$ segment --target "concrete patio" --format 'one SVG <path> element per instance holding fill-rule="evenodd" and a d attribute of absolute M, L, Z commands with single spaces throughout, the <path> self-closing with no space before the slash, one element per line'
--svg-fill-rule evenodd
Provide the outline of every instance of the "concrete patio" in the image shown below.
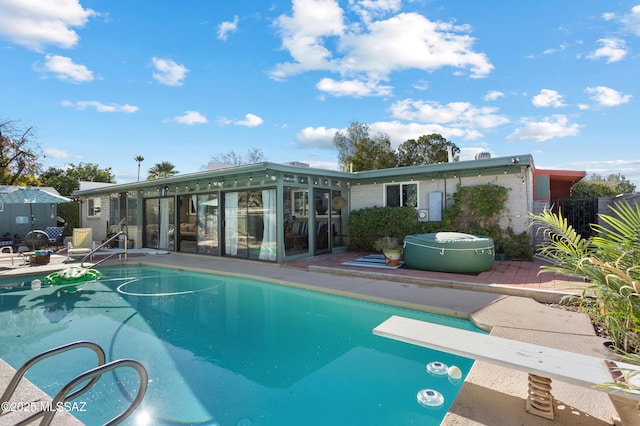
<path fill-rule="evenodd" d="M 256 277 L 266 281 L 406 307 L 469 319 L 494 335 L 606 358 L 601 338 L 596 336 L 590 321 L 586 315 L 555 308 L 535 301 L 555 302 L 564 294 L 579 292 L 584 283 L 549 274 L 537 275 L 541 262 L 497 262 L 492 271 L 474 276 L 414 271 L 402 268 L 397 270 L 369 270 L 340 265 L 345 259 L 359 257 L 359 253 L 348 252 L 326 255 L 282 265 L 217 257 L 148 251 L 130 252 L 129 262 L 161 265 L 168 267 Z M 640 424 L 639 411 L 632 405 L 623 413 L 617 411 L 607 394 L 593 389 L 582 388 L 557 381 L 553 382 L 555 420 L 549 420 L 529 414 L 524 410 L 527 394 L 527 373 L 476 361 L 442 424 L 449 425 L 601 425 L 622 424 Z M 59 256 L 49 264 L 2 271 L 0 275 L 57 269 L 65 266 Z"/>

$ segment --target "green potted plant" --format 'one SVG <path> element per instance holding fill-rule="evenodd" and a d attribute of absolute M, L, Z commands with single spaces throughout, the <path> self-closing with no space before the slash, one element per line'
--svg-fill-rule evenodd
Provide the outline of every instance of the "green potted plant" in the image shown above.
<path fill-rule="evenodd" d="M 385 258 L 387 265 L 391 266 L 395 266 L 399 265 L 400 260 L 402 256 L 402 249 L 399 243 L 397 238 L 388 236 L 380 238 L 374 242 L 374 248 L 377 250 L 382 252 Z"/>

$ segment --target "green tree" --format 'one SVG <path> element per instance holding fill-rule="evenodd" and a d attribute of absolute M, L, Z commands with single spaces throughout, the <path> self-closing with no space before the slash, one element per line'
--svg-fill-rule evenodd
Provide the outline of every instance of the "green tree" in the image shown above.
<path fill-rule="evenodd" d="M 175 175 L 179 173 L 179 171 L 175 170 L 175 166 L 167 161 L 160 162 L 155 165 L 148 170 L 148 175 L 147 180 L 153 180 L 157 179 L 164 178 Z"/>
<path fill-rule="evenodd" d="M 593 174 L 586 179 L 581 180 L 572 186 L 570 193 L 572 198 L 588 198 L 611 197 L 621 194 L 629 194 L 635 192 L 636 186 L 629 181 L 621 174 L 611 174 L 606 179 L 597 174 Z"/>
<path fill-rule="evenodd" d="M 142 155 L 138 155 L 134 157 L 134 161 L 136 161 L 138 166 L 137 179 L 138 182 L 140 178 L 140 172 L 141 162 L 144 161 L 144 157 Z"/>
<path fill-rule="evenodd" d="M 344 133 L 339 131 L 334 135 L 333 142 L 338 151 L 338 159 L 342 170 L 362 171 L 396 167 L 397 163 L 397 158 L 395 152 L 391 149 L 391 145 L 389 136 L 383 133 L 379 133 L 370 138 L 368 125 L 353 121 L 348 129 Z"/>
<path fill-rule="evenodd" d="M 80 162 L 78 165 L 70 164 L 64 169 L 51 167 L 41 174 L 39 178 L 42 185 L 54 187 L 61 195 L 70 196 L 74 191 L 79 190 L 79 181 L 96 182 L 115 183 L 115 178 L 111 168 L 100 168 L 97 164 Z"/>
<path fill-rule="evenodd" d="M 455 162 L 459 159 L 456 155 L 460 153 L 460 149 L 453 143 L 447 140 L 439 134 L 421 135 L 417 140 L 409 139 L 399 146 L 398 151 L 398 166 L 411 166 L 444 162 L 448 162 L 448 147 L 451 147 Z"/>
<path fill-rule="evenodd" d="M 18 127 L 14 121 L 7 121 L 5 122 L 0 122 L 0 184 L 9 185 L 30 185 L 37 184 L 37 175 L 42 170 L 42 166 L 39 162 L 39 157 L 41 154 L 40 146 L 34 141 L 35 137 L 35 131 L 34 127 L 22 128 Z"/>

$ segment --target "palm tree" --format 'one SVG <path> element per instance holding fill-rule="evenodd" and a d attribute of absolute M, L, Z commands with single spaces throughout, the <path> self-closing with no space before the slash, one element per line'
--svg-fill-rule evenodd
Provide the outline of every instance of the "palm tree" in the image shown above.
<path fill-rule="evenodd" d="M 138 155 L 134 157 L 134 162 L 135 160 L 138 164 L 138 168 L 137 181 L 139 181 L 140 175 L 140 170 L 141 162 L 144 161 L 144 157 L 140 155 Z"/>
<path fill-rule="evenodd" d="M 539 215 L 532 215 L 532 224 L 544 232 L 546 238 L 537 255 L 552 264 L 541 267 L 545 270 L 583 279 L 591 284 L 583 291 L 580 304 L 589 311 L 593 318 L 602 322 L 616 349 L 630 355 L 635 355 L 635 362 L 640 362 L 640 284 L 640 207 L 637 203 L 633 206 L 626 201 L 609 206 L 614 215 L 598 214 L 603 225 L 592 223 L 592 229 L 597 233 L 588 239 L 584 239 L 572 228 L 561 214 L 547 211 Z"/>
<path fill-rule="evenodd" d="M 151 180 L 163 178 L 175 175 L 179 173 L 179 171 L 175 170 L 175 166 L 167 161 L 162 161 L 164 162 L 158 163 L 148 170 L 148 175 L 147 179 Z"/>

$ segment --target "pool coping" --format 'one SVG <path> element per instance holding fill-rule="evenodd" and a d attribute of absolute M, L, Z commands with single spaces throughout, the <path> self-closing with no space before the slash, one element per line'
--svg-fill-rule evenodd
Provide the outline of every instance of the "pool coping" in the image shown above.
<path fill-rule="evenodd" d="M 391 280 L 383 274 L 346 274 L 342 272 L 333 273 L 325 268 L 298 269 L 264 262 L 239 259 L 219 258 L 183 253 L 155 254 L 130 259 L 125 263 L 157 266 L 256 278 L 273 283 L 419 310 L 468 319 L 481 328 L 499 336 L 604 357 L 602 340 L 596 336 L 587 316 L 541 305 L 526 294 L 539 295 L 541 290 L 520 289 L 517 295 L 501 293 L 502 286 L 473 286 L 465 283 L 435 282 L 424 280 Z M 527 383 L 526 374 L 476 361 L 443 421 L 442 425 L 547 425 L 554 422 L 526 413 L 524 408 L 527 395 Z M 559 382 L 553 382 L 555 424 L 595 425 L 611 424 L 619 416 L 608 396 L 604 393 Z M 115 260 L 105 262 L 104 266 L 122 263 Z M 29 270 L 30 274 L 43 271 Z M 556 301 L 558 294 L 552 294 Z"/>
<path fill-rule="evenodd" d="M 518 295 L 505 295 L 498 292 L 502 287 L 491 287 L 491 292 L 476 289 L 479 287 L 420 281 L 389 280 L 378 274 L 357 275 L 340 273 L 334 274 L 324 270 L 301 270 L 261 262 L 238 259 L 212 259 L 200 260 L 202 256 L 183 254 L 173 254 L 169 257 L 146 257 L 129 263 L 158 265 L 256 278 L 271 282 L 367 300 L 381 301 L 397 306 L 466 318 L 493 335 L 604 357 L 603 340 L 596 336 L 590 321 L 586 315 L 550 307 L 522 295 L 531 294 L 539 295 L 540 291 L 520 289 Z M 587 389 L 557 381 L 553 383 L 555 422 L 525 412 L 525 401 L 527 397 L 527 374 L 476 361 L 443 421 L 442 425 L 476 425 L 509 426 L 515 424 L 540 425 L 557 424 L 593 426 L 613 423 L 619 416 L 608 395 L 593 389 Z M 429 295 L 421 298 L 415 296 L 421 293 Z M 553 298 L 557 301 L 558 295 L 553 293 Z"/>

